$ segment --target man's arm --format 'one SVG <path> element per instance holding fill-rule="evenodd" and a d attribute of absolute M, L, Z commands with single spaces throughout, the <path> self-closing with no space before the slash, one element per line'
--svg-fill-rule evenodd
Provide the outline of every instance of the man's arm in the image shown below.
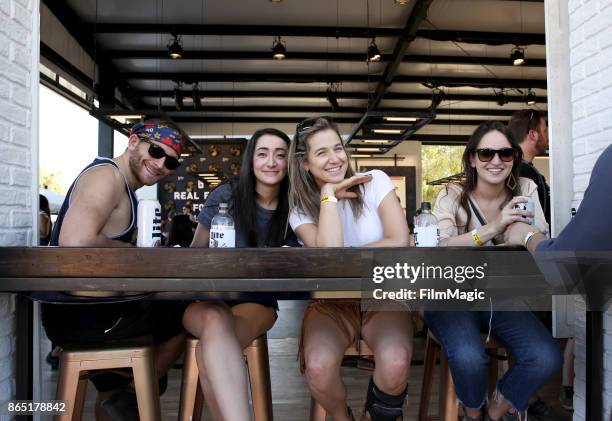
<path fill-rule="evenodd" d="M 93 246 L 106 247 L 131 247 L 129 243 L 109 239 L 103 232 L 109 221 L 114 210 L 118 207 L 122 198 L 126 195 L 125 182 L 121 174 L 110 166 L 102 166 L 91 170 L 81 176 L 72 193 L 71 204 L 64 218 L 59 239 L 59 245 L 66 247 L 89 247 Z"/>

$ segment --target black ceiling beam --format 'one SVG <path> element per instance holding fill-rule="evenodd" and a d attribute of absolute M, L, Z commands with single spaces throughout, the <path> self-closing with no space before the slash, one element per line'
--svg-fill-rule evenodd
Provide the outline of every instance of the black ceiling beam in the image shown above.
<path fill-rule="evenodd" d="M 404 32 L 403 28 L 380 28 L 317 26 L 257 25 L 170 24 L 141 23 L 89 23 L 88 28 L 91 33 L 150 34 L 202 35 L 245 36 L 323 37 L 342 38 L 401 37 Z M 505 44 L 534 45 L 545 45 L 545 34 L 533 33 L 514 33 L 420 29 L 416 33 L 416 37 L 442 41 L 451 41 L 496 45 Z"/>
<path fill-rule="evenodd" d="M 241 112 L 258 113 L 294 113 L 317 114 L 325 113 L 328 114 L 363 114 L 364 107 L 341 107 L 334 112 L 329 106 L 263 106 L 222 106 L 204 105 L 201 109 L 196 111 L 193 108 L 185 107 L 179 110 L 174 107 L 163 107 L 162 111 L 173 114 L 171 116 L 183 116 L 190 113 L 222 112 L 235 113 Z M 441 107 L 436 111 L 437 115 L 459 115 L 472 116 L 476 115 L 485 116 L 504 116 L 508 117 L 512 114 L 513 110 L 495 109 L 464 109 L 458 108 L 450 109 Z M 397 115 L 403 113 L 422 113 L 426 111 L 422 108 L 397 108 L 380 108 L 376 111 Z M 138 111 L 148 112 L 157 110 L 157 108 L 149 107 Z"/>
<path fill-rule="evenodd" d="M 199 82 L 276 82 L 299 83 L 311 83 L 320 82 L 324 83 L 339 82 L 379 82 L 383 77 L 379 75 L 341 74 L 302 74 L 280 73 L 274 74 L 228 73 L 165 72 L 127 72 L 122 75 L 127 79 L 156 80 L 165 80 L 180 81 L 188 84 Z M 533 88 L 546 89 L 546 80 L 538 79 L 510 79 L 438 76 L 433 77 L 427 76 L 396 75 L 392 81 L 400 83 L 418 83 L 442 87 L 478 87 L 483 88 L 487 87 L 506 88 Z"/>
<path fill-rule="evenodd" d="M 307 118 L 307 115 L 296 117 L 263 117 L 241 116 L 206 116 L 194 115 L 190 116 L 182 115 L 175 115 L 172 120 L 178 123 L 252 123 L 256 124 L 263 123 L 286 123 L 290 124 L 297 123 Z M 449 119 L 434 119 L 429 125 L 442 125 L 447 126 L 464 125 L 477 126 L 485 120 L 471 120 Z M 359 121 L 360 117 L 334 117 L 334 121 L 337 123 L 353 124 Z M 502 122 L 505 116 L 498 116 Z M 506 115 L 509 118 L 511 114 Z M 386 139 L 389 137 L 382 136 Z"/>
<path fill-rule="evenodd" d="M 68 75 L 69 75 L 85 87 L 91 88 L 93 85 L 93 80 L 88 76 L 59 54 L 45 43 L 41 41 L 40 44 L 40 52 L 41 56 L 48 60 Z"/>
<path fill-rule="evenodd" d="M 408 18 L 402 35 L 395 45 L 391 58 L 387 64 L 382 77 L 379 81 L 372 98 L 368 105 L 368 111 L 376 109 L 383 97 L 387 89 L 393 82 L 402 59 L 406 53 L 409 46 L 415 38 L 418 28 L 426 17 L 429 8 L 433 0 L 417 0 Z"/>
<path fill-rule="evenodd" d="M 315 98 L 326 99 L 326 91 L 316 92 L 310 91 L 306 92 L 296 91 L 238 91 L 220 90 L 208 91 L 200 90 L 200 94 L 205 98 Z M 493 95 L 444 94 L 444 101 L 478 101 L 493 102 L 498 99 Z M 383 99 L 392 100 L 418 100 L 431 101 L 432 95 L 428 93 L 407 93 L 387 92 Z M 173 98 L 174 91 L 166 90 L 162 91 L 144 90 L 135 90 L 134 94 L 144 97 L 152 97 Z M 349 92 L 337 91 L 337 99 L 368 99 L 368 92 Z M 523 103 L 526 99 L 522 96 L 511 95 L 506 95 L 505 99 L 509 102 Z M 538 103 L 547 103 L 547 97 L 543 96 L 538 96 L 536 99 Z M 189 98 L 192 94 L 192 90 L 182 90 L 184 97 Z"/>
<path fill-rule="evenodd" d="M 135 106 L 141 105 L 140 100 L 131 93 L 132 88 L 117 69 L 109 58 L 105 55 L 104 51 L 96 41 L 90 25 L 83 22 L 76 12 L 70 7 L 66 1 L 60 0 L 42 0 L 43 2 L 62 24 L 68 32 L 98 66 L 100 74 L 104 73 L 107 79 L 112 81 L 119 89 L 130 103 Z"/>
<path fill-rule="evenodd" d="M 413 55 L 405 54 L 401 60 L 402 63 L 447 64 L 481 65 L 496 66 L 513 66 L 512 60 L 508 57 L 480 57 L 458 56 L 441 56 Z M 249 51 L 185 50 L 182 56 L 182 60 L 275 60 L 269 51 Z M 357 62 L 365 62 L 366 53 L 338 53 L 316 52 L 298 52 L 288 51 L 285 60 L 305 60 L 328 61 Z M 163 59 L 172 60 L 168 55 L 168 50 L 114 50 L 106 52 L 111 59 Z M 546 59 L 527 59 L 523 66 L 532 67 L 546 67 Z M 382 54 L 381 62 L 392 60 L 393 54 Z"/>

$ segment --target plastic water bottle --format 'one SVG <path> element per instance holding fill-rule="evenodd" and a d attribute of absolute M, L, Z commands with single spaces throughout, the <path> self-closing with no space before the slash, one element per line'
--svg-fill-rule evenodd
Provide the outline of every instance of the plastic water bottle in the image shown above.
<path fill-rule="evenodd" d="M 219 211 L 212 219 L 211 223 L 209 247 L 214 248 L 235 248 L 235 231 L 234 222 L 231 216 L 227 212 L 228 207 L 227 203 L 219 203 Z"/>
<path fill-rule="evenodd" d="M 416 247 L 437 247 L 439 242 L 439 231 L 438 220 L 431 212 L 431 204 L 428 202 L 422 202 L 420 214 L 414 218 L 414 238 Z"/>
<path fill-rule="evenodd" d="M 160 245 L 161 239 L 161 208 L 160 204 L 157 200 L 147 199 L 143 199 L 139 201 L 137 211 L 137 225 L 138 229 L 137 236 L 137 247 L 155 247 Z"/>

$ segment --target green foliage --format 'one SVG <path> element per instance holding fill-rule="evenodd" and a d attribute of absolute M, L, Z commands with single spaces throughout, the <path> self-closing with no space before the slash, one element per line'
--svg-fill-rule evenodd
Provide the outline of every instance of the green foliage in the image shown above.
<path fill-rule="evenodd" d="M 39 185 L 40 189 L 44 189 L 45 187 L 54 192 L 66 195 L 67 187 L 60 182 L 61 171 L 59 172 L 51 172 L 45 167 L 41 165 L 39 168 Z"/>
<path fill-rule="evenodd" d="M 430 146 L 424 145 L 421 150 L 422 160 L 423 201 L 430 201 L 433 207 L 439 192 L 445 186 L 431 186 L 426 183 L 462 172 L 461 159 L 465 146 Z"/>

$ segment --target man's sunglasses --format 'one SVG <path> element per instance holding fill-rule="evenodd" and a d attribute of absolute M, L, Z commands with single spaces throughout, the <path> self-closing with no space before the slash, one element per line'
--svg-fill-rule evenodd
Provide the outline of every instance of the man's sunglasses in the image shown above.
<path fill-rule="evenodd" d="M 480 148 L 475 150 L 479 160 L 482 162 L 490 162 L 494 157 L 497 154 L 502 161 L 506 162 L 510 162 L 514 160 L 516 155 L 515 149 L 511 148 L 492 149 L 488 148 Z"/>
<path fill-rule="evenodd" d="M 169 170 L 173 170 L 177 169 L 180 165 L 179 160 L 171 156 L 166 154 L 162 147 L 158 146 L 148 139 L 140 138 L 140 140 L 149 144 L 148 154 L 154 159 L 158 159 L 165 158 L 164 162 L 164 166 Z"/>

